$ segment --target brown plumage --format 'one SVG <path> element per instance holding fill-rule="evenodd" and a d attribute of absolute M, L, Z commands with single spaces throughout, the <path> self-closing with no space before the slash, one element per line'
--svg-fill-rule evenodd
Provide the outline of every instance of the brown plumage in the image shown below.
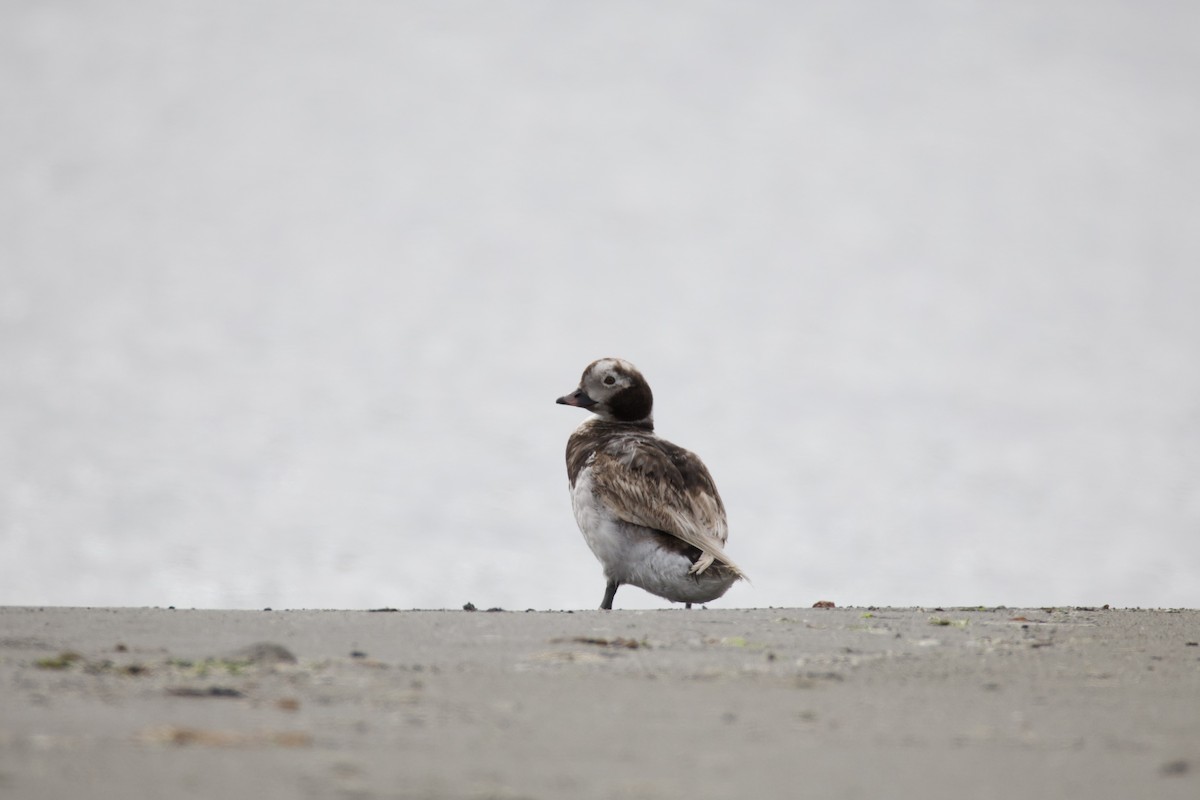
<path fill-rule="evenodd" d="M 609 608 L 618 585 L 631 583 L 670 600 L 689 604 L 714 599 L 745 574 L 722 550 L 729 534 L 723 503 L 708 470 L 695 454 L 655 435 L 652 414 L 653 396 L 644 378 L 630 363 L 617 359 L 599 359 L 585 370 L 578 389 L 557 402 L 589 409 L 598 416 L 582 424 L 568 440 L 566 462 L 576 519 L 587 542 L 603 565 L 608 582 L 603 608 Z"/>

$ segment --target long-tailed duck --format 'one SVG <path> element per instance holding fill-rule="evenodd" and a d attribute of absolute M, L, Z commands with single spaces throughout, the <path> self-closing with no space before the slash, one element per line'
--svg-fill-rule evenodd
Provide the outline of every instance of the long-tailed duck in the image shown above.
<path fill-rule="evenodd" d="M 673 602 L 706 603 L 723 595 L 744 573 L 722 550 L 728 536 L 724 506 L 707 468 L 695 454 L 655 435 L 652 414 L 653 397 L 647 382 L 633 365 L 621 359 L 603 358 L 586 367 L 577 390 L 557 399 L 557 403 L 584 408 L 598 416 L 585 422 L 570 436 L 565 455 L 575 517 L 585 540 L 602 565 L 608 583 L 600 609 L 610 610 L 618 586 L 629 583 Z"/>

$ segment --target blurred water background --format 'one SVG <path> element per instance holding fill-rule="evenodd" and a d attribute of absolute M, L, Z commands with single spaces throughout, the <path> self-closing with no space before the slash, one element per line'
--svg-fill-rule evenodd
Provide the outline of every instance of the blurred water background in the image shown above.
<path fill-rule="evenodd" d="M 0 5 L 0 603 L 206 607 L 595 607 L 604 582 L 572 519 L 561 454 L 582 412 L 554 405 L 592 358 L 617 354 L 641 366 L 656 392 L 658 431 L 704 457 L 724 496 L 732 525 L 729 551 L 752 576 L 718 605 L 945 604 L 1200 606 L 1200 47 L 1200 5 L 1187 2 L 491 2 L 33 2 Z M 618 606 L 652 608 L 667 604 L 625 588 Z"/>

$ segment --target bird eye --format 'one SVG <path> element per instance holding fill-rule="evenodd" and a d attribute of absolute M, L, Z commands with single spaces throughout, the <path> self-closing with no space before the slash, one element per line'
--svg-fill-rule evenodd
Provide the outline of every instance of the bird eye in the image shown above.
<path fill-rule="evenodd" d="M 603 380 L 603 384 L 610 386 L 615 384 L 616 380 L 614 376 L 608 374 Z"/>

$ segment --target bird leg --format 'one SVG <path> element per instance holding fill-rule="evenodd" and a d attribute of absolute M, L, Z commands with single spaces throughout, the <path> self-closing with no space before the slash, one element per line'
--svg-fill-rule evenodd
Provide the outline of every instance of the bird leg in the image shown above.
<path fill-rule="evenodd" d="M 611 580 L 607 582 L 605 594 L 600 609 L 603 610 L 611 610 L 613 601 L 619 584 Z"/>

